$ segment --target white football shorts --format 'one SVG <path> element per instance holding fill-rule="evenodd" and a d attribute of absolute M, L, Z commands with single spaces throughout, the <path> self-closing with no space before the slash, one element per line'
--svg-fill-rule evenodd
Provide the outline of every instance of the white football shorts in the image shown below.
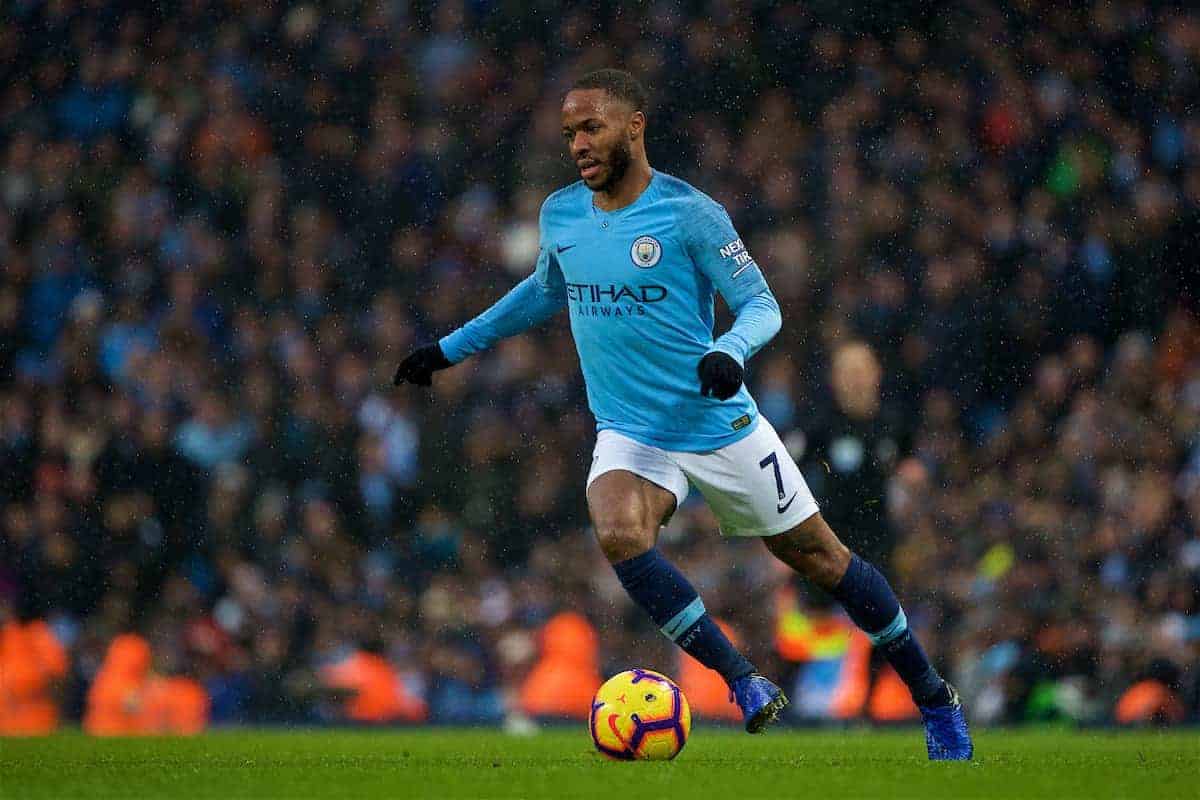
<path fill-rule="evenodd" d="M 680 507 L 689 493 L 689 481 L 701 492 L 717 519 L 723 535 L 750 537 L 775 535 L 789 530 L 818 512 L 819 508 L 800 471 L 773 427 L 764 417 L 759 416 L 754 431 L 737 442 L 720 449 L 706 452 L 669 451 L 641 443 L 611 429 L 599 431 L 587 482 L 588 487 L 599 476 L 612 470 L 627 470 L 673 493 Z"/>

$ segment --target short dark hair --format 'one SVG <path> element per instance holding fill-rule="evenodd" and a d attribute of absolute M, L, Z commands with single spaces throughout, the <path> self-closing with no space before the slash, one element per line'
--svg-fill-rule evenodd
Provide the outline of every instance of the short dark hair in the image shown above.
<path fill-rule="evenodd" d="M 572 90 L 583 89 L 602 89 L 610 95 L 631 105 L 634 111 L 641 111 L 645 113 L 648 100 L 647 90 L 631 73 L 617 69 L 607 68 L 591 72 L 583 76 L 573 84 Z"/>

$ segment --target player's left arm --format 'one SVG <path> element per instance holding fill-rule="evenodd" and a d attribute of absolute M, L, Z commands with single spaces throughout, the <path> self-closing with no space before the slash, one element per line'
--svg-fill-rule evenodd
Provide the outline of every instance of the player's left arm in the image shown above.
<path fill-rule="evenodd" d="M 762 273 L 735 229 L 727 213 L 715 203 L 688 217 L 687 234 L 689 253 L 697 267 L 708 277 L 735 316 L 732 328 L 718 338 L 698 366 L 702 393 L 724 400 L 735 395 L 742 382 L 745 362 L 778 333 L 782 324 L 780 309 Z"/>

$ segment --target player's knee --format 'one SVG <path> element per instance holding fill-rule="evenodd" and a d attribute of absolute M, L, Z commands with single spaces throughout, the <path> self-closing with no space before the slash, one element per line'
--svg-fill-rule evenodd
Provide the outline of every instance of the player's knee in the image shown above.
<path fill-rule="evenodd" d="M 589 509 L 595 531 L 602 550 L 612 564 L 639 555 L 654 546 L 659 522 L 656 518 L 656 511 L 648 502 L 636 483 L 630 486 L 620 483 L 626 476 L 616 475 L 611 485 L 598 480 L 589 493 Z"/>
<path fill-rule="evenodd" d="M 610 563 L 617 563 L 639 555 L 654 546 L 655 531 L 630 515 L 602 515 L 600 519 L 594 520 L 597 538 L 601 548 Z"/>
<path fill-rule="evenodd" d="M 825 589 L 832 589 L 845 573 L 850 560 L 850 551 L 818 516 L 785 533 L 764 539 L 764 543 L 773 554 L 804 577 Z"/>
<path fill-rule="evenodd" d="M 836 585 L 845 571 L 843 561 L 836 552 L 820 543 L 792 545 L 786 548 L 772 548 L 773 553 L 802 576 L 823 588 L 829 589 Z"/>

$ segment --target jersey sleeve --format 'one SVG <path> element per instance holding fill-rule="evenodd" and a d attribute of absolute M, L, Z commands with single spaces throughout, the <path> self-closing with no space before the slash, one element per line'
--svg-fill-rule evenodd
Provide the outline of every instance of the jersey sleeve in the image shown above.
<path fill-rule="evenodd" d="M 707 276 L 735 315 L 735 320 L 729 331 L 715 341 L 713 350 L 726 353 L 742 364 L 779 332 L 782 322 L 779 307 L 761 271 L 738 234 L 725 210 L 713 201 L 706 199 L 688 210 L 684 227 L 689 254 L 698 269 Z"/>
<path fill-rule="evenodd" d="M 534 272 L 515 286 L 502 298 L 481 314 L 457 330 L 441 339 L 438 343 L 448 361 L 457 363 L 474 354 L 490 348 L 499 340 L 521 333 L 546 321 L 566 305 L 565 283 L 559 266 L 555 258 L 553 245 L 549 238 L 545 221 L 546 212 L 543 206 L 539 227 L 540 233 L 539 252 Z"/>

